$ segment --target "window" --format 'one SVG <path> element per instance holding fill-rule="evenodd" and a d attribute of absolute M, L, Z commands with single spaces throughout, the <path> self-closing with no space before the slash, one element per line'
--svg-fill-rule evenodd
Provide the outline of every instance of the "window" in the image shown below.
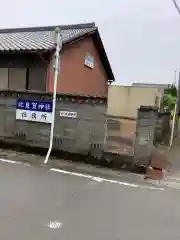
<path fill-rule="evenodd" d="M 47 76 L 46 69 L 45 67 L 36 67 L 32 68 L 29 68 L 28 71 L 28 82 L 27 86 L 28 90 L 45 91 L 46 91 L 46 81 L 47 77 L 45 76 Z"/>
<path fill-rule="evenodd" d="M 8 68 L 0 68 L 0 90 L 4 89 L 8 89 Z"/>
<path fill-rule="evenodd" d="M 9 68 L 9 83 L 8 85 L 9 89 L 14 90 L 25 90 L 26 88 L 26 73 L 27 69 L 25 68 Z"/>
<path fill-rule="evenodd" d="M 0 90 L 10 89 L 11 90 L 27 90 L 42 91 L 46 91 L 46 87 L 47 71 L 46 67 L 35 67 L 33 68 L 0 68 Z"/>

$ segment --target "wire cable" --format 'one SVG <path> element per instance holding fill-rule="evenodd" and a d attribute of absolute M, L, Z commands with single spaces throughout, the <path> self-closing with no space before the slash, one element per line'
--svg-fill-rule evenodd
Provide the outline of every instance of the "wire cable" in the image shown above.
<path fill-rule="evenodd" d="M 172 0 L 173 3 L 179 15 L 180 15 L 180 8 L 177 3 L 176 0 Z"/>

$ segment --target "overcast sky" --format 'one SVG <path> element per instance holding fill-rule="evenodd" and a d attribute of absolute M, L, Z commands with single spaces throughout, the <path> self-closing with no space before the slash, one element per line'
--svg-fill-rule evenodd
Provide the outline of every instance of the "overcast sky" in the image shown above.
<path fill-rule="evenodd" d="M 1 28 L 12 27 L 21 27 L 34 26 L 75 23 L 95 21 L 98 27 L 114 73 L 118 84 L 128 85 L 135 81 L 140 81 L 162 83 L 171 83 L 173 80 L 173 72 L 176 68 L 180 68 L 180 19 L 173 5 L 171 0 L 91 0 L 89 1 L 79 0 L 8 0 L 4 1 L 0 0 L 1 4 L 0 25 Z M 176 1 L 180 4 L 180 0 Z"/>

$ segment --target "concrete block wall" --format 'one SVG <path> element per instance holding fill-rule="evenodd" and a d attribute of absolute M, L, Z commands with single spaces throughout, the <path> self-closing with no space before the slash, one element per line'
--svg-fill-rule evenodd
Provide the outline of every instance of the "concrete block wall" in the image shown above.
<path fill-rule="evenodd" d="M 97 98 L 81 96 L 63 95 L 58 95 L 57 98 L 55 118 L 55 122 L 54 141 L 53 148 L 57 150 L 64 150 L 73 153 L 78 153 L 85 154 L 99 148 L 99 152 L 101 152 L 104 146 L 105 132 L 105 124 L 106 98 Z M 27 146 L 33 146 L 47 148 L 49 144 L 50 128 L 50 124 L 44 123 L 40 123 L 28 121 L 16 120 L 16 103 L 17 99 L 49 100 L 52 99 L 52 94 L 43 93 L 23 92 L 9 91 L 0 91 L 0 140 L 8 142 L 21 143 Z M 77 118 L 66 118 L 60 116 L 60 111 L 65 111 L 63 110 L 77 112 Z"/>

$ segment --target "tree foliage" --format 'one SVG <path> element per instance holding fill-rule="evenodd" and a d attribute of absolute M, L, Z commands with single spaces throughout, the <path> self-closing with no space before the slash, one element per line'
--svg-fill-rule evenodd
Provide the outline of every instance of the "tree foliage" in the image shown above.
<path fill-rule="evenodd" d="M 173 111 L 176 103 L 177 95 L 177 90 L 175 84 L 172 84 L 169 88 L 165 89 L 164 94 L 164 100 L 163 102 L 164 108 L 168 110 L 169 111 Z"/>

